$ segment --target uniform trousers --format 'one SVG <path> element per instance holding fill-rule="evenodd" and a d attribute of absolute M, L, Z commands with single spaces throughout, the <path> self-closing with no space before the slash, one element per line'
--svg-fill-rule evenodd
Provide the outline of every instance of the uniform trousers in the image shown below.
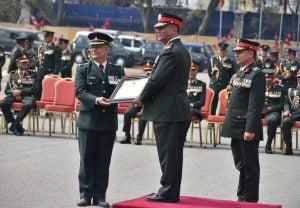
<path fill-rule="evenodd" d="M 131 120 L 137 113 L 141 111 L 142 107 L 135 107 L 132 105 L 128 107 L 124 113 L 124 118 L 123 131 L 128 134 L 130 133 L 131 124 Z"/>
<path fill-rule="evenodd" d="M 277 112 L 271 112 L 264 116 L 265 120 L 266 119 L 268 127 L 267 132 L 268 137 L 267 142 L 268 145 L 271 145 L 273 138 L 275 138 L 277 126 L 280 124 L 281 114 Z"/>
<path fill-rule="evenodd" d="M 79 140 L 78 138 L 79 145 L 80 159 L 79 180 L 79 184 L 80 198 L 99 200 L 106 198 L 106 191 L 108 186 L 109 176 L 109 169 L 113 147 L 115 139 L 116 133 L 115 131 L 94 131 L 79 129 Z"/>
<path fill-rule="evenodd" d="M 292 113 L 292 115 L 288 117 L 284 117 L 282 123 L 282 130 L 284 139 L 286 146 L 287 149 L 292 150 L 292 137 L 291 130 L 295 122 L 300 120 L 300 117 L 295 116 L 294 117 Z"/>
<path fill-rule="evenodd" d="M 158 154 L 162 175 L 160 180 L 161 186 L 158 192 L 160 196 L 170 199 L 179 199 L 180 193 L 180 188 L 182 175 L 183 155 L 183 150 L 184 142 L 189 125 L 190 121 L 182 121 L 180 122 L 154 122 L 153 125 L 156 141 L 157 146 Z"/>
<path fill-rule="evenodd" d="M 259 155 L 258 150 L 259 144 L 259 140 L 245 141 L 241 138 L 240 139 L 232 138 L 231 142 L 231 146 L 234 162 L 236 168 L 240 173 L 239 178 L 239 182 L 237 192 L 237 196 L 241 201 L 252 202 L 257 202 L 259 199 L 259 186 L 260 172 Z"/>
<path fill-rule="evenodd" d="M 29 97 L 24 97 L 21 102 L 22 104 L 22 108 L 17 114 L 16 118 L 15 120 L 12 112 L 10 108 L 13 102 L 18 102 L 14 96 L 12 95 L 7 95 L 9 96 L 5 97 L 3 101 L 1 102 L 0 107 L 2 111 L 7 122 L 7 123 L 14 122 L 17 124 L 19 124 L 27 115 L 30 111 L 35 105 L 35 100 L 33 96 Z"/>

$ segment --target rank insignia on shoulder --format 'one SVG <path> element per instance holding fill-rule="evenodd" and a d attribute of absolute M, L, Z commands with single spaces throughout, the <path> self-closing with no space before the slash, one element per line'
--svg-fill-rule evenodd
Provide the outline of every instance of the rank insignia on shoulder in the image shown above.
<path fill-rule="evenodd" d="M 165 48 L 166 49 L 171 49 L 172 48 L 174 44 L 172 43 L 170 43 L 166 45 Z"/>
<path fill-rule="evenodd" d="M 253 68 L 253 71 L 260 71 L 261 69 L 257 67 Z"/>

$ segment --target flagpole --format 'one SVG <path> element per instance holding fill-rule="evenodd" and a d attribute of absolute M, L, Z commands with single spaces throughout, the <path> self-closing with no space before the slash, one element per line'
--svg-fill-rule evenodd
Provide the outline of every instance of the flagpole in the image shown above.
<path fill-rule="evenodd" d="M 263 4 L 262 0 L 260 2 L 260 15 L 259 30 L 259 34 L 257 35 L 259 35 L 258 39 L 260 40 L 261 38 L 261 34 L 262 20 L 262 16 Z"/>
<path fill-rule="evenodd" d="M 298 21 L 297 34 L 297 48 L 299 45 L 299 37 L 300 33 L 299 35 L 300 25 L 300 14 L 298 14 Z"/>
<path fill-rule="evenodd" d="M 279 37 L 278 44 L 280 48 L 281 51 L 281 43 L 282 29 L 283 15 L 283 8 L 281 5 L 281 15 L 280 26 Z"/>
<path fill-rule="evenodd" d="M 220 9 L 220 14 L 219 27 L 219 35 L 222 40 L 222 6 Z"/>

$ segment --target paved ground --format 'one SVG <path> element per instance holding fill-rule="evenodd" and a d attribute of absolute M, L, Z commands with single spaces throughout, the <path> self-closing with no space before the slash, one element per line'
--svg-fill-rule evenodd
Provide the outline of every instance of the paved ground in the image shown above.
<path fill-rule="evenodd" d="M 75 207 L 79 197 L 77 176 L 79 164 L 79 157 L 77 140 L 68 138 L 64 135 L 43 136 L 38 132 L 36 136 L 25 136 L 21 137 L 5 134 L 0 135 L 0 208 L 67 208 Z M 234 168 L 228 139 L 222 138 L 222 144 L 214 148 L 210 145 L 205 149 L 199 147 L 199 139 L 192 148 L 186 147 L 184 151 L 184 161 L 182 187 L 181 195 L 200 197 L 236 200 L 235 194 L 237 185 L 238 173 Z M 155 146 L 147 139 L 144 145 L 140 146 L 132 145 L 123 145 L 116 142 L 114 148 L 111 166 L 110 182 L 107 194 L 107 200 L 111 203 L 136 197 L 157 191 L 159 186 L 160 170 Z M 261 203 L 281 204 L 286 208 L 295 208 L 300 207 L 300 151 L 295 151 L 295 156 L 283 156 L 277 148 L 276 154 L 269 155 L 264 153 L 264 141 L 260 146 L 261 177 L 260 198 Z M 123 133 L 119 130 L 116 135 L 118 140 L 122 139 Z M 199 74 L 200 79 L 207 80 L 207 74 Z M 122 116 L 119 116 L 119 129 L 122 128 Z M 195 135 L 196 139 L 200 135 Z"/>
<path fill-rule="evenodd" d="M 45 207 L 61 208 L 76 207 L 76 203 L 79 197 L 77 176 L 79 164 L 79 157 L 77 139 L 67 139 L 66 135 L 56 134 L 51 137 L 42 136 L 38 132 L 36 136 L 25 136 L 21 137 L 5 134 L 0 135 L 0 208 L 36 208 Z M 205 149 L 199 147 L 199 140 L 194 144 L 193 148 L 185 147 L 184 154 L 184 162 L 182 186 L 182 195 L 191 196 L 235 200 L 235 193 L 237 185 L 238 173 L 234 168 L 228 139 L 222 138 L 222 144 L 214 148 L 210 145 Z M 107 200 L 112 203 L 157 191 L 159 186 L 160 170 L 155 146 L 148 140 L 144 140 L 145 144 L 141 146 L 132 145 L 123 145 L 116 142 L 113 153 L 111 168 L 110 182 L 107 194 Z M 300 169 L 300 152 L 296 151 L 295 156 L 283 156 L 278 149 L 275 154 L 270 155 L 263 153 L 264 142 L 262 142 L 260 151 L 261 173 L 260 202 L 267 203 L 282 204 L 286 208 L 300 207 L 300 179 L 299 175 Z M 119 141 L 122 137 L 123 133 L 119 130 L 117 134 Z M 120 129 L 122 126 L 122 115 L 119 119 Z"/>

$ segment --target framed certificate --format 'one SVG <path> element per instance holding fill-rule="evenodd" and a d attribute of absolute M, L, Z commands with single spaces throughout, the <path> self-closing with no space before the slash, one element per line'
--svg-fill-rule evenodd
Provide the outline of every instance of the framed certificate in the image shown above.
<path fill-rule="evenodd" d="M 130 102 L 134 100 L 137 96 L 139 96 L 147 82 L 149 78 L 150 77 L 144 76 L 139 76 L 137 77 L 123 77 L 117 86 L 109 99 L 111 103 Z"/>

